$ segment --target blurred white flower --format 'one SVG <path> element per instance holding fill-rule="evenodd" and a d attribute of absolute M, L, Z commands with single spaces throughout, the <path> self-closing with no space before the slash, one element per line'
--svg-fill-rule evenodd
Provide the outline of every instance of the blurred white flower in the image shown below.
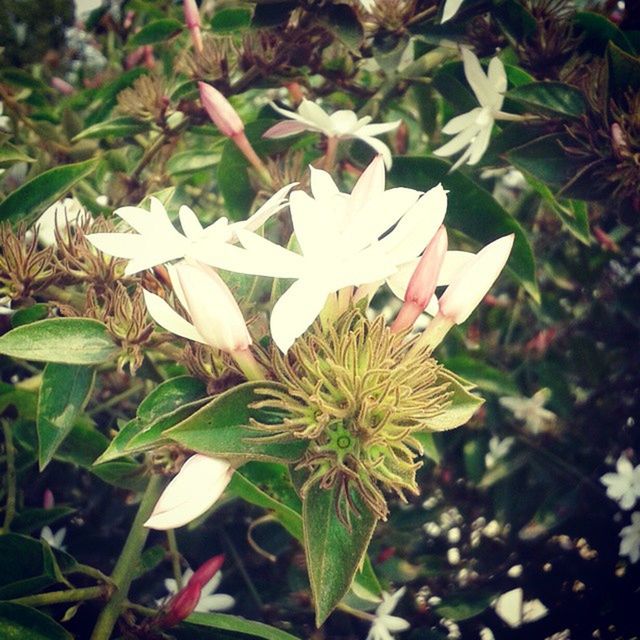
<path fill-rule="evenodd" d="M 505 457 L 513 445 L 516 440 L 512 437 L 508 437 L 501 439 L 497 436 L 492 436 L 489 442 L 489 450 L 485 455 L 485 465 L 487 469 L 493 468 L 498 460 Z"/>
<path fill-rule="evenodd" d="M 394 610 L 406 591 L 404 586 L 393 594 L 382 592 L 382 603 L 377 607 L 374 620 L 367 636 L 366 640 L 393 640 L 393 633 L 404 631 L 410 628 L 410 623 L 401 617 L 390 615 Z"/>
<path fill-rule="evenodd" d="M 521 120 L 519 116 L 502 112 L 501 108 L 504 100 L 504 93 L 507 88 L 507 76 L 502 62 L 495 56 L 490 62 L 487 75 L 483 70 L 478 59 L 473 52 L 463 46 L 461 50 L 465 75 L 480 105 L 470 111 L 452 118 L 442 129 L 443 134 L 456 136 L 439 148 L 433 151 L 436 156 L 449 156 L 457 153 L 466 147 L 465 151 L 452 167 L 452 171 L 465 163 L 473 165 L 479 161 L 489 145 L 493 125 L 496 119 Z"/>
<path fill-rule="evenodd" d="M 556 414 L 551 411 L 544 408 L 544 405 L 550 397 L 551 393 L 548 388 L 543 388 L 536 392 L 531 398 L 517 397 L 503 397 L 499 399 L 500 404 L 512 412 L 516 419 L 524 421 L 528 430 L 535 435 L 550 430 L 554 427 L 557 420 Z"/>
<path fill-rule="evenodd" d="M 215 593 L 220 585 L 223 576 L 221 571 L 217 571 L 213 577 L 202 588 L 200 598 L 194 610 L 202 613 L 227 611 L 235 605 L 235 600 L 232 596 L 220 593 L 220 594 Z M 168 592 L 167 596 L 156 601 L 156 605 L 160 606 L 179 591 L 177 582 L 174 578 L 164 579 L 164 585 Z M 182 584 L 183 588 L 188 585 L 194 573 L 192 569 L 187 568 L 182 577 Z"/>
<path fill-rule="evenodd" d="M 631 514 L 631 524 L 621 529 L 620 534 L 621 539 L 619 553 L 622 556 L 628 556 L 632 564 L 635 563 L 640 559 L 640 511 L 636 511 Z"/>
<path fill-rule="evenodd" d="M 173 529 L 184 525 L 206 512 L 218 499 L 222 494 L 229 482 L 233 473 L 233 469 L 227 461 L 199 454 L 194 454 L 186 461 L 178 473 L 167 486 L 159 498 L 149 519 L 144 523 L 145 527 L 160 530 Z"/>
<path fill-rule="evenodd" d="M 445 0 L 444 6 L 442 14 L 441 23 L 443 23 L 449 20 L 455 16 L 463 2 L 463 0 Z"/>
<path fill-rule="evenodd" d="M 58 550 L 64 551 L 66 548 L 66 546 L 62 544 L 66 535 L 66 527 L 61 528 L 54 533 L 49 526 L 44 526 L 40 533 L 40 538 L 47 542 L 51 548 L 60 549 Z"/>
<path fill-rule="evenodd" d="M 296 134 L 306 130 L 319 132 L 330 138 L 334 138 L 338 140 L 356 138 L 371 146 L 376 152 L 382 155 L 386 166 L 391 167 L 391 151 L 387 145 L 375 137 L 396 129 L 400 125 L 401 120 L 388 123 L 370 124 L 372 118 L 368 115 L 359 119 L 355 112 L 348 110 L 339 110 L 330 115 L 315 103 L 304 98 L 296 112 L 281 108 L 271 102 L 273 109 L 292 121 L 280 122 L 268 129 L 263 135 L 268 138 L 280 138 Z"/>
<path fill-rule="evenodd" d="M 631 509 L 635 504 L 640 495 L 640 465 L 634 467 L 630 461 L 622 454 L 618 459 L 616 465 L 616 472 L 610 472 L 601 476 L 601 481 L 607 488 L 606 492 L 608 497 L 618 502 L 620 507 L 625 510 Z"/>
<path fill-rule="evenodd" d="M 38 240 L 43 246 L 53 246 L 56 242 L 55 234 L 56 226 L 59 233 L 62 237 L 66 237 L 67 226 L 73 227 L 82 222 L 84 218 L 89 216 L 88 212 L 76 198 L 66 198 L 63 200 L 58 201 L 45 210 L 36 223 Z"/>
<path fill-rule="evenodd" d="M 0 101 L 0 130 L 4 131 L 8 131 L 9 130 L 10 120 L 9 116 L 3 115 L 4 106 L 2 101 Z"/>
<path fill-rule="evenodd" d="M 121 207 L 113 212 L 121 218 L 137 233 L 104 233 L 88 234 L 87 239 L 103 252 L 129 260 L 124 274 L 130 275 L 166 262 L 183 258 L 191 258 L 215 267 L 234 269 L 240 259 L 247 253 L 232 244 L 237 241 L 237 229 L 256 230 L 285 206 L 286 195 L 294 185 L 290 184 L 279 190 L 247 220 L 231 223 L 225 218 L 220 218 L 206 228 L 202 226 L 194 212 L 188 206 L 182 206 L 178 212 L 183 233 L 179 232 L 172 224 L 162 203 L 154 197 L 150 197 L 150 210 L 131 206 Z"/>
<path fill-rule="evenodd" d="M 542 618 L 547 615 L 548 611 L 547 607 L 538 599 L 528 601 L 524 601 L 524 593 L 522 588 L 516 588 L 505 593 L 498 597 L 493 606 L 497 615 L 512 628 L 517 628 L 525 624 L 533 622 Z"/>

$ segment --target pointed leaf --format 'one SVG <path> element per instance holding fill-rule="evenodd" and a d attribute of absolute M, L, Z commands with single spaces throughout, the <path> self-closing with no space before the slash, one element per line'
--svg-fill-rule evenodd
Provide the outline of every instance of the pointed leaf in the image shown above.
<path fill-rule="evenodd" d="M 102 139 L 110 137 L 127 137 L 135 134 L 144 132 L 150 129 L 150 123 L 128 116 L 120 116 L 107 121 L 98 123 L 78 133 L 73 139 L 74 142 L 84 139 Z"/>
<path fill-rule="evenodd" d="M 44 369 L 38 402 L 37 425 L 39 445 L 39 464 L 41 471 L 50 462 L 57 449 L 74 426 L 77 418 L 86 405 L 92 391 L 95 378 L 95 368 L 86 366 L 49 363 Z"/>
<path fill-rule="evenodd" d="M 42 173 L 23 184 L 0 203 L 0 220 L 23 221 L 29 221 L 39 215 L 51 204 L 62 197 L 78 182 L 93 172 L 99 164 L 97 158 L 83 162 L 56 167 Z"/>
<path fill-rule="evenodd" d="M 71 364 L 99 364 L 109 361 L 117 353 L 118 349 L 104 324 L 96 320 L 81 318 L 52 318 L 17 327 L 0 337 L 0 353 L 13 357 L 30 360 Z"/>
<path fill-rule="evenodd" d="M 245 635 L 250 638 L 262 638 L 268 640 L 300 640 L 292 635 L 279 629 L 263 623 L 246 619 L 239 616 L 221 613 L 192 613 L 187 619 L 187 623 L 182 626 L 189 628 L 194 626 L 211 628 L 235 632 L 239 634 L 243 634 L 241 638 Z"/>
<path fill-rule="evenodd" d="M 512 88 L 505 96 L 517 102 L 533 112 L 548 115 L 572 118 L 577 118 L 584 114 L 586 109 L 586 103 L 583 93 L 570 85 L 558 82 L 534 82 Z"/>
<path fill-rule="evenodd" d="M 0 602 L 0 637 L 8 640 L 12 639 L 21 640 L 73 640 L 73 636 L 65 629 L 51 618 L 36 609 L 22 605 L 8 602 Z"/>
<path fill-rule="evenodd" d="M 184 23 L 172 18 L 163 18 L 149 23 L 143 27 L 129 39 L 128 45 L 135 47 L 143 45 L 147 45 L 164 42 L 181 32 L 184 27 Z"/>
<path fill-rule="evenodd" d="M 303 518 L 305 549 L 307 564 L 316 612 L 316 623 L 319 627 L 326 619 L 350 588 L 356 573 L 365 559 L 367 549 L 378 519 L 366 507 L 358 495 L 352 492 L 352 498 L 361 515 L 350 514 L 351 532 L 338 519 L 335 509 L 337 486 L 327 490 L 319 487 L 318 481 L 310 486 L 303 502 Z"/>

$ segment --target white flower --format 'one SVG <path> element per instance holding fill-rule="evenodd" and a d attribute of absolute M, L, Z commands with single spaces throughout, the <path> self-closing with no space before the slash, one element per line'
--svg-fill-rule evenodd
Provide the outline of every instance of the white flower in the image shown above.
<path fill-rule="evenodd" d="M 407 588 L 403 587 L 393 594 L 382 592 L 382 603 L 377 607 L 374 620 L 367 636 L 366 640 L 393 640 L 392 633 L 396 633 L 410 629 L 410 623 L 401 617 L 390 615 L 393 611 L 404 594 Z"/>
<path fill-rule="evenodd" d="M 40 533 L 40 538 L 47 542 L 50 547 L 63 551 L 67 548 L 62 544 L 66 535 L 66 526 L 60 529 L 54 533 L 49 526 L 44 526 Z"/>
<path fill-rule="evenodd" d="M 445 0 L 444 6 L 442 14 L 441 23 L 443 23 L 449 20 L 455 16 L 463 2 L 463 0 Z"/>
<path fill-rule="evenodd" d="M 4 106 L 2 101 L 0 101 L 0 131 L 8 131 L 10 124 L 10 120 L 9 116 L 3 115 Z"/>
<path fill-rule="evenodd" d="M 223 577 L 221 571 L 217 571 L 215 575 L 202 588 L 200 598 L 194 610 L 196 612 L 201 612 L 205 613 L 218 611 L 218 612 L 230 610 L 235 604 L 235 600 L 232 596 L 225 594 L 216 594 L 215 592 L 219 587 Z M 164 579 L 164 585 L 168 592 L 166 597 L 156 601 L 156 605 L 160 606 L 179 591 L 177 582 L 174 578 Z M 182 577 L 182 582 L 183 588 L 187 585 L 192 577 L 194 572 L 189 568 L 184 573 Z"/>
<path fill-rule="evenodd" d="M 472 166 L 479 161 L 489 145 L 493 124 L 496 119 L 521 119 L 518 117 L 501 111 L 507 84 L 506 72 L 501 61 L 496 57 L 490 61 L 487 75 L 483 70 L 477 57 L 468 49 L 462 47 L 461 51 L 463 60 L 465 75 L 480 105 L 468 112 L 455 117 L 443 127 L 442 132 L 448 135 L 457 134 L 444 145 L 434 151 L 434 155 L 443 156 L 453 155 L 468 147 L 452 168 L 452 171 L 466 162 Z"/>
<path fill-rule="evenodd" d="M 38 241 L 45 246 L 53 246 L 56 242 L 55 234 L 56 226 L 60 235 L 66 237 L 67 225 L 72 228 L 83 221 L 89 214 L 79 201 L 74 198 L 66 198 L 51 205 L 40 217 L 36 223 L 38 234 Z"/>
<path fill-rule="evenodd" d="M 501 439 L 496 436 L 492 436 L 489 442 L 489 450 L 485 455 L 485 465 L 487 469 L 494 467 L 498 460 L 505 457 L 513 445 L 516 440 L 512 437 L 508 437 Z"/>
<path fill-rule="evenodd" d="M 194 324 L 186 320 L 170 307 L 168 303 L 157 295 L 143 289 L 144 298 L 149 313 L 158 324 L 167 330 L 186 338 L 231 353 L 247 349 L 252 342 L 239 306 L 228 287 L 220 277 L 212 268 L 197 262 L 180 261 L 177 265 L 169 265 L 168 269 L 173 289 L 181 304 L 188 312 Z"/>
<path fill-rule="evenodd" d="M 206 512 L 218 499 L 231 479 L 233 469 L 227 461 L 199 454 L 195 454 L 186 461 L 179 472 L 167 486 L 161 495 L 151 515 L 144 525 L 149 528 L 160 530 L 173 529 L 184 525 Z"/>
<path fill-rule="evenodd" d="M 632 563 L 636 563 L 640 558 L 640 511 L 636 511 L 631 514 L 631 524 L 621 529 L 620 534 L 621 539 L 619 553 L 622 556 L 628 556 Z"/>
<path fill-rule="evenodd" d="M 125 274 L 130 275 L 166 262 L 183 258 L 191 258 L 212 266 L 232 269 L 246 252 L 232 244 L 237 241 L 236 230 L 243 229 L 253 231 L 262 226 L 269 218 L 282 209 L 286 195 L 294 185 L 290 184 L 279 190 L 247 220 L 230 224 L 227 218 L 220 218 L 204 229 L 193 211 L 188 206 L 182 206 L 178 212 L 183 233 L 179 232 L 172 224 L 164 207 L 158 199 L 150 197 L 150 211 L 138 207 L 126 206 L 118 209 L 114 212 L 138 233 L 102 233 L 90 234 L 86 237 L 100 250 L 108 254 L 129 259 Z"/>
<path fill-rule="evenodd" d="M 634 467 L 630 461 L 622 454 L 617 461 L 616 465 L 617 473 L 611 472 L 605 474 L 601 477 L 601 481 L 607 488 L 607 496 L 613 500 L 617 501 L 622 509 L 627 510 L 631 509 L 635 504 L 638 497 L 640 497 L 640 465 Z"/>
<path fill-rule="evenodd" d="M 547 615 L 548 611 L 547 607 L 538 599 L 528 601 L 524 601 L 524 594 L 522 588 L 517 588 L 500 595 L 493 606 L 497 615 L 512 628 L 517 628 L 540 619 Z"/>
<path fill-rule="evenodd" d="M 356 138 L 371 146 L 376 152 L 382 155 L 386 166 L 390 167 L 392 163 L 390 150 L 387 145 L 375 137 L 396 129 L 400 125 L 401 119 L 390 123 L 370 124 L 371 116 L 358 117 L 355 112 L 348 110 L 339 110 L 330 115 L 314 102 L 303 99 L 296 112 L 281 108 L 272 103 L 272 108 L 282 115 L 294 121 L 292 122 L 279 122 L 265 132 L 264 137 L 277 138 L 293 135 L 306 130 L 319 132 L 331 138 L 341 139 Z"/>
<path fill-rule="evenodd" d="M 524 421 L 528 430 L 535 435 L 552 429 L 556 422 L 557 418 L 556 414 L 551 411 L 544 408 L 544 405 L 550 397 L 551 393 L 549 389 L 543 388 L 536 392 L 531 398 L 517 397 L 504 397 L 499 399 L 500 404 L 512 412 L 516 419 Z"/>
<path fill-rule="evenodd" d="M 399 262 L 405 262 L 422 251 L 440 225 L 441 216 L 432 221 L 423 204 L 431 202 L 431 195 L 404 188 L 384 189 L 384 166 L 379 155 L 363 173 L 350 194 L 341 193 L 327 172 L 312 169 L 311 180 L 312 197 L 301 191 L 294 191 L 290 197 L 290 207 L 295 236 L 302 254 L 287 250 L 255 234 L 239 230 L 238 235 L 243 246 L 275 277 L 292 278 L 296 280 L 275 304 L 271 316 L 271 333 L 274 341 L 285 353 L 296 338 L 308 328 L 323 308 L 329 295 L 345 287 L 381 282 L 394 273 Z M 381 242 L 379 238 L 397 223 L 395 230 Z M 405 238 L 406 227 L 414 232 L 413 237 Z"/>

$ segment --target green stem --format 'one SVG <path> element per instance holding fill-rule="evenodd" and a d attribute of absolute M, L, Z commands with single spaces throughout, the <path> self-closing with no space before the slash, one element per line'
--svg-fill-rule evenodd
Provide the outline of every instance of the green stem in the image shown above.
<path fill-rule="evenodd" d="M 242 372 L 249 381 L 258 381 L 266 379 L 266 373 L 248 348 L 246 349 L 238 350 L 231 352 L 231 355 Z"/>
<path fill-rule="evenodd" d="M 7 494 L 5 515 L 2 529 L 2 533 L 9 533 L 11 523 L 15 515 L 16 507 L 16 480 L 15 457 L 15 448 L 13 442 L 10 426 L 6 420 L 2 420 L 2 428 L 5 441 L 6 463 L 6 490 Z"/>
<path fill-rule="evenodd" d="M 95 627 L 91 636 L 91 640 L 108 640 L 120 614 L 139 563 L 139 559 L 147 538 L 149 530 L 144 527 L 144 523 L 150 516 L 164 486 L 164 479 L 160 476 L 155 475 L 150 478 L 127 539 L 111 576 L 115 589 L 109 601 L 100 614 Z"/>
<path fill-rule="evenodd" d="M 182 589 L 183 585 L 182 574 L 180 564 L 180 554 L 177 545 L 175 530 L 169 528 L 166 532 L 169 549 L 174 577 L 176 581 L 178 591 Z"/>
<path fill-rule="evenodd" d="M 10 600 L 11 603 L 34 607 L 47 606 L 60 603 L 76 602 L 93 599 L 101 598 L 109 594 L 110 589 L 107 585 L 73 589 L 57 591 L 23 597 Z"/>
<path fill-rule="evenodd" d="M 76 564 L 70 571 L 70 573 L 79 573 L 103 582 L 107 584 L 112 584 L 111 578 L 97 569 L 88 565 L 80 564 Z"/>
<path fill-rule="evenodd" d="M 144 389 L 144 384 L 140 383 L 132 386 L 119 394 L 113 396 L 104 402 L 97 405 L 88 411 L 86 415 L 93 416 L 111 407 L 120 403 L 121 401 L 139 393 Z"/>

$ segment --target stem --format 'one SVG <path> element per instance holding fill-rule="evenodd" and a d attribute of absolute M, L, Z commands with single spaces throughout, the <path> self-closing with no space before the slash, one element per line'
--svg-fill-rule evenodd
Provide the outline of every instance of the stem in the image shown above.
<path fill-rule="evenodd" d="M 242 131 L 230 137 L 235 144 L 252 166 L 255 168 L 264 184 L 272 187 L 273 181 L 272 176 L 263 161 L 257 154 L 246 136 L 245 132 Z"/>
<path fill-rule="evenodd" d="M 16 480 L 15 457 L 15 448 L 13 442 L 10 426 L 6 420 L 2 420 L 2 428 L 5 441 L 6 463 L 6 490 L 7 494 L 5 515 L 2 529 L 2 533 L 9 533 L 11 523 L 15 515 L 16 505 Z"/>
<path fill-rule="evenodd" d="M 335 164 L 337 150 L 339 138 L 335 136 L 329 136 L 327 139 L 326 151 L 323 164 L 325 171 L 330 172 L 333 168 Z"/>
<path fill-rule="evenodd" d="M 109 594 L 110 588 L 104 584 L 103 586 L 97 586 L 57 591 L 23 597 L 10 600 L 11 603 L 34 607 L 45 606 L 61 603 L 82 601 L 101 598 Z"/>
<path fill-rule="evenodd" d="M 87 412 L 87 415 L 93 416 L 113 406 L 118 404 L 122 401 L 144 390 L 144 384 L 140 383 L 132 386 L 119 394 L 113 396 L 104 402 L 97 405 Z"/>
<path fill-rule="evenodd" d="M 249 381 L 258 381 L 266 379 L 266 373 L 248 348 L 246 349 L 238 350 L 231 352 L 231 355 L 242 372 Z"/>
<path fill-rule="evenodd" d="M 421 350 L 425 350 L 432 352 L 442 341 L 450 329 L 453 327 L 454 323 L 447 318 L 438 314 L 431 321 L 423 333 L 412 348 L 412 352 L 417 352 Z"/>
<path fill-rule="evenodd" d="M 174 529 L 168 529 L 166 532 L 169 549 L 174 577 L 176 581 L 178 591 L 182 589 L 183 585 L 182 574 L 180 564 L 181 557 L 178 548 Z"/>
<path fill-rule="evenodd" d="M 128 594 L 129 589 L 138 565 L 138 561 L 149 532 L 144 526 L 144 522 L 149 518 L 164 486 L 164 478 L 156 475 L 151 477 L 143 496 L 127 539 L 111 576 L 115 589 L 109 601 L 100 614 L 95 627 L 91 636 L 91 640 L 108 640 L 116 623 Z"/>
<path fill-rule="evenodd" d="M 77 564 L 70 571 L 70 573 L 79 573 L 103 582 L 107 584 L 112 584 L 111 578 L 97 569 L 88 565 L 81 564 Z"/>

